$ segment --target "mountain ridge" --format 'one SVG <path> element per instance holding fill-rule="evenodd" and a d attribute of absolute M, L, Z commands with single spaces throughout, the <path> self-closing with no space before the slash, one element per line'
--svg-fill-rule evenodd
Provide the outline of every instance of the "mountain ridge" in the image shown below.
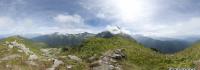
<path fill-rule="evenodd" d="M 93 36 L 86 39 L 77 47 L 64 48 L 64 49 L 59 47 L 55 48 L 44 47 L 47 45 L 42 45 L 37 42 L 24 38 L 20 36 L 14 36 L 3 39 L 0 42 L 0 50 L 4 51 L 0 53 L 0 57 L 4 59 L 1 60 L 5 60 L 5 58 L 9 58 L 14 57 L 20 60 L 16 60 L 10 59 L 10 62 L 15 64 L 11 64 L 7 61 L 0 61 L 0 68 L 6 68 L 7 65 L 11 68 L 16 65 L 21 65 L 25 67 L 17 66 L 25 70 L 30 69 L 36 69 L 41 70 L 50 69 L 57 70 L 55 69 L 64 70 L 68 69 L 75 70 L 110 70 L 114 69 L 127 70 L 163 70 L 168 69 L 168 67 L 180 68 L 181 67 L 188 68 L 198 67 L 199 62 L 197 61 L 200 59 L 199 48 L 200 48 L 199 44 L 195 45 L 174 54 L 165 54 L 159 53 L 149 48 L 144 47 L 143 45 L 139 43 L 135 40 L 131 38 L 129 38 L 129 35 L 123 34 L 116 34 L 108 38 L 107 39 L 107 35 L 105 39 L 104 31 L 100 36 L 100 37 Z M 25 53 L 21 53 L 14 49 L 20 49 L 15 46 L 17 48 L 11 49 L 9 50 L 11 51 L 5 51 L 10 49 L 9 48 L 8 46 L 13 44 L 9 44 L 5 46 L 3 45 L 6 41 L 9 42 L 15 42 L 19 44 L 24 44 L 26 48 L 29 48 L 29 50 L 34 52 L 37 55 L 26 55 Z M 31 64 L 27 64 L 27 61 L 28 61 L 28 63 L 32 63 L 38 65 L 39 63 L 39 66 L 35 66 Z M 29 58 L 36 59 L 32 61 L 28 60 Z M 14 70 L 20 70 L 15 68 Z M 36 49 L 34 51 L 34 48 L 38 48 Z M 34 57 L 38 56 L 38 58 Z M 5 55 L 7 56 L 2 56 Z"/>
<path fill-rule="evenodd" d="M 140 43 L 147 47 L 152 48 L 158 50 L 162 53 L 175 53 L 181 51 L 190 46 L 191 43 L 187 42 L 187 41 L 175 39 L 163 40 L 154 39 L 152 38 L 139 35 L 135 36 L 132 37 L 135 39 Z"/>

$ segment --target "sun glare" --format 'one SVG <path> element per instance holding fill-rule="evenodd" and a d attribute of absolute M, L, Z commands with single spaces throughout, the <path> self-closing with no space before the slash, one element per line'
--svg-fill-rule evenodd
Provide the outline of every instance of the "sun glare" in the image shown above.
<path fill-rule="evenodd" d="M 148 3 L 143 1 L 144 0 L 114 0 L 112 1 L 114 6 L 117 10 L 117 13 L 122 20 L 125 21 L 130 22 L 128 21 L 136 20 L 140 18 L 148 15 L 148 12 L 147 12 L 149 9 Z"/>

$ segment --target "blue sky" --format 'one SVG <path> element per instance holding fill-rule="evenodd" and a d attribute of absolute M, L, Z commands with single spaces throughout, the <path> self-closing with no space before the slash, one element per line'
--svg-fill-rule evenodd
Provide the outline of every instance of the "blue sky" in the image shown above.
<path fill-rule="evenodd" d="M 200 35 L 200 1 L 198 0 L 0 0 L 0 34 L 46 34 L 55 32 L 66 33 L 77 33 L 86 32 L 97 33 L 105 30 L 109 30 L 116 29 L 116 26 L 122 27 L 121 31 L 132 35 L 139 34 L 147 36 L 175 37 L 189 36 L 194 35 Z"/>

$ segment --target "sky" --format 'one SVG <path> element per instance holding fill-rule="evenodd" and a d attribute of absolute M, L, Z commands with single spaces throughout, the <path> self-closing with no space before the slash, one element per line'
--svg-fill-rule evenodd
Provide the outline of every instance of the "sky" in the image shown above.
<path fill-rule="evenodd" d="M 107 30 L 117 29 L 117 27 L 120 27 L 121 31 L 128 34 L 133 35 L 155 36 L 164 37 L 180 37 L 191 36 L 195 35 L 196 36 L 200 35 L 200 0 L 0 0 L 0 35 L 7 34 L 48 34 L 56 32 L 63 33 L 70 33 L 72 34 L 85 32 L 96 33 Z"/>

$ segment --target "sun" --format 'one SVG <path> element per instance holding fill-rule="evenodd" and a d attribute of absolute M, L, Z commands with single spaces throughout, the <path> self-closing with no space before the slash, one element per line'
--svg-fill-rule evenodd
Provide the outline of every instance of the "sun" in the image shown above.
<path fill-rule="evenodd" d="M 145 17 L 150 13 L 148 12 L 150 9 L 150 7 L 147 1 L 141 0 L 113 0 L 112 3 L 113 7 L 116 8 L 116 11 L 119 17 L 124 21 L 131 21 L 139 19 L 143 17 Z"/>

